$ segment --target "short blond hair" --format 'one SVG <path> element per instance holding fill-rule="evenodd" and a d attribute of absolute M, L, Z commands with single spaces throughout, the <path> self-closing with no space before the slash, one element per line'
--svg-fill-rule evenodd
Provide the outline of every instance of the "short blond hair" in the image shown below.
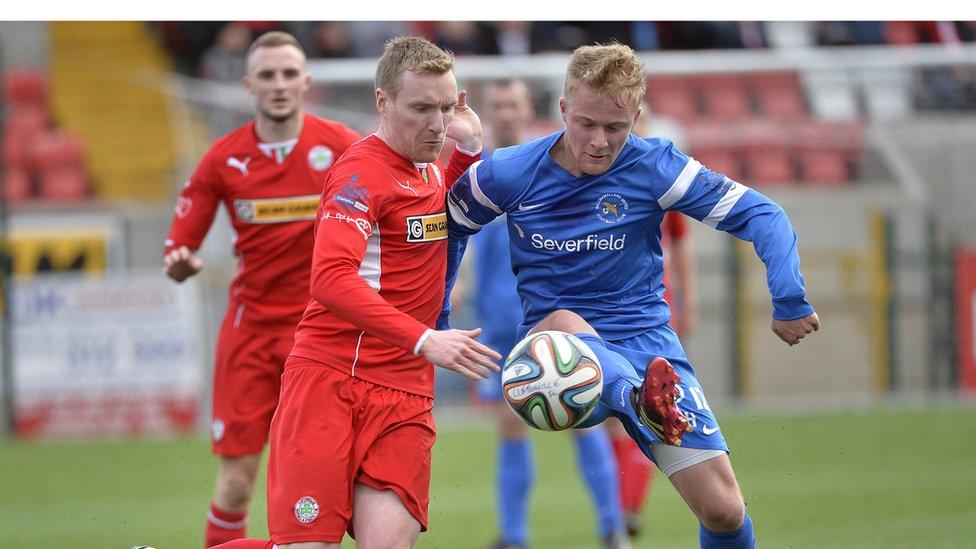
<path fill-rule="evenodd" d="M 567 70 L 564 88 L 564 96 L 568 96 L 583 83 L 594 88 L 600 96 L 613 100 L 619 106 L 639 106 L 646 92 L 644 67 L 631 47 L 617 43 L 603 45 L 599 44 L 578 47 L 572 54 Z"/>
<path fill-rule="evenodd" d="M 383 90 L 394 98 L 400 86 L 401 75 L 407 71 L 418 73 L 427 72 L 440 75 L 452 71 L 454 64 L 454 57 L 452 53 L 442 49 L 422 37 L 412 36 L 401 36 L 390 39 L 386 44 L 384 52 L 379 60 L 375 76 L 375 87 Z"/>
<path fill-rule="evenodd" d="M 305 57 L 305 52 L 300 43 L 294 36 L 288 33 L 280 31 L 270 31 L 263 34 L 253 41 L 246 52 L 245 59 L 249 59 L 255 50 L 266 47 L 269 48 L 289 45 L 295 47 L 301 52 L 303 57 Z"/>

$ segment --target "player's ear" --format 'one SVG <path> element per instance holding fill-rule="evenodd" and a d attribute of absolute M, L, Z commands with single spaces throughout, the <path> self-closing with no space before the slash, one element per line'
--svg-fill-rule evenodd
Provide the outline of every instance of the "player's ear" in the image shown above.
<path fill-rule="evenodd" d="M 305 92 L 309 90 L 312 84 L 311 78 L 309 74 L 307 73 L 305 74 L 304 83 L 304 87 L 303 92 Z"/>
<path fill-rule="evenodd" d="M 565 97 L 561 97 L 559 101 L 560 116 L 564 123 L 568 122 L 567 121 L 566 112 L 566 101 Z"/>
<path fill-rule="evenodd" d="M 249 75 L 245 74 L 242 78 L 242 81 L 247 91 L 253 94 L 254 90 L 253 82 Z"/>
<path fill-rule="evenodd" d="M 380 88 L 376 88 L 375 92 L 376 106 L 377 110 L 381 115 L 385 115 L 388 105 L 388 99 L 384 91 Z"/>

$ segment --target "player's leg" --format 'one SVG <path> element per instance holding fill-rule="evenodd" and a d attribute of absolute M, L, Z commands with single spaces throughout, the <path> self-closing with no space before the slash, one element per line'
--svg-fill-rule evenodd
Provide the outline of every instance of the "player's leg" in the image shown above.
<path fill-rule="evenodd" d="M 272 541 L 260 539 L 250 539 L 240 538 L 215 546 L 214 549 L 274 549 L 276 547 Z"/>
<path fill-rule="evenodd" d="M 631 362 L 621 354 L 609 348 L 593 327 L 577 314 L 567 310 L 557 310 L 547 316 L 530 330 L 530 334 L 548 330 L 562 331 L 576 335 L 586 343 L 596 355 L 600 363 L 604 381 L 604 388 L 600 403 L 591 415 L 580 427 L 589 427 L 597 424 L 613 413 L 625 422 L 629 434 L 649 448 L 650 443 L 654 441 L 654 437 L 643 428 L 638 415 L 638 408 L 640 404 L 638 388 L 642 386 L 642 380 Z"/>
<path fill-rule="evenodd" d="M 635 537 L 641 534 L 644 528 L 641 520 L 644 504 L 653 482 L 654 474 L 654 467 L 652 461 L 645 456 L 636 443 L 628 434 L 620 421 L 615 417 L 603 425 L 609 435 L 620 472 L 620 484 L 621 500 L 628 532 L 631 537 Z"/>
<path fill-rule="evenodd" d="M 352 521 L 353 507 L 353 479 L 350 471 L 355 471 L 354 450 L 359 434 L 352 426 L 357 402 L 350 396 L 355 378 L 324 365 L 297 357 L 289 357 L 281 381 L 280 401 L 271 424 L 267 487 L 268 527 L 272 540 L 282 548 L 338 548 Z"/>
<path fill-rule="evenodd" d="M 355 480 L 354 511 L 351 532 L 356 540 L 357 547 L 364 549 L 409 548 L 413 546 L 420 532 L 426 531 L 428 523 L 429 491 L 432 450 L 436 435 L 433 416 L 433 399 L 373 384 L 353 377 L 355 386 L 354 395 L 357 405 L 356 420 L 358 435 L 353 451 L 354 459 L 353 470 L 358 470 Z"/>
<path fill-rule="evenodd" d="M 618 469 L 607 432 L 600 426 L 573 431 L 579 469 L 590 492 L 598 520 L 599 536 L 612 546 L 620 544 L 613 539 L 623 537 L 618 535 L 624 533 L 624 519 L 621 505 Z"/>
<path fill-rule="evenodd" d="M 501 399 L 500 373 L 484 381 L 495 380 L 498 388 L 498 401 L 493 405 L 499 432 L 499 442 L 496 461 L 496 485 L 497 495 L 496 504 L 499 532 L 499 538 L 493 547 L 502 548 L 513 548 L 526 545 L 528 537 L 528 499 L 534 479 L 535 467 L 531 444 L 528 438 L 526 425 Z"/>
<path fill-rule="evenodd" d="M 217 345 L 213 389 L 212 452 L 220 458 L 213 497 L 207 517 L 204 546 L 209 547 L 237 538 L 246 537 L 247 513 L 257 475 L 261 452 L 267 440 L 269 425 L 277 403 L 281 371 L 293 333 L 257 333 L 233 324 L 233 315 L 227 315 L 222 326 Z"/>
<path fill-rule="evenodd" d="M 755 547 L 755 537 L 751 521 L 748 514 L 728 456 L 724 451 L 682 448 L 655 443 L 652 450 L 658 463 L 700 522 L 699 537 L 702 549 L 721 548 L 735 548 L 750 549 Z"/>
<path fill-rule="evenodd" d="M 356 549 L 411 549 L 419 537 L 421 525 L 406 508 L 398 495 L 390 490 L 378 490 L 361 483 L 355 483 L 354 502 L 353 527 L 356 534 Z"/>

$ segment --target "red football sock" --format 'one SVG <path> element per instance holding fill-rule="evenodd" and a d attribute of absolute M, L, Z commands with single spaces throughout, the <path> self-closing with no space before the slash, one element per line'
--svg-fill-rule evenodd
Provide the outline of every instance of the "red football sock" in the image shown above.
<path fill-rule="evenodd" d="M 239 538 L 214 547 L 213 549 L 272 549 L 276 546 L 269 540 L 250 539 Z"/>
<path fill-rule="evenodd" d="M 210 510 L 207 517 L 207 524 L 205 532 L 205 547 L 208 548 L 239 538 L 244 538 L 246 535 L 246 513 L 234 513 L 220 509 L 211 501 Z"/>
<path fill-rule="evenodd" d="M 653 467 L 651 462 L 643 453 L 629 435 L 623 434 L 611 439 L 613 447 L 621 473 L 620 485 L 621 503 L 625 512 L 630 513 L 640 514 L 653 481 Z"/>

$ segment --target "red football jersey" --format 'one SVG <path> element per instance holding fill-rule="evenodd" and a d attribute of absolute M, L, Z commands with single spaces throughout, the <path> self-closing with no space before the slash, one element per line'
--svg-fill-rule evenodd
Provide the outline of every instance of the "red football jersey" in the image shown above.
<path fill-rule="evenodd" d="M 237 272 L 230 288 L 230 307 L 236 308 L 235 323 L 240 324 L 294 328 L 308 302 L 309 273 L 314 236 L 314 221 L 325 178 L 336 159 L 353 143 L 361 139 L 361 135 L 342 124 L 305 114 L 300 135 L 294 143 L 270 144 L 259 143 L 253 120 L 214 143 L 180 193 L 175 210 L 172 226 L 165 244 L 164 254 L 182 245 L 197 251 L 208 231 L 221 202 L 228 210 L 235 234 L 234 247 L 239 262 Z"/>
<path fill-rule="evenodd" d="M 445 288 L 447 237 L 446 194 L 451 184 L 481 155 L 471 155 L 455 150 L 444 173 L 436 163 L 418 165 L 401 156 L 374 134 L 351 147 L 329 173 L 322 196 L 312 263 L 311 299 L 296 332 L 292 355 L 317 361 L 370 382 L 416 394 L 432 397 L 434 388 L 433 366 L 417 353 L 426 330 L 433 328 L 441 309 Z"/>

